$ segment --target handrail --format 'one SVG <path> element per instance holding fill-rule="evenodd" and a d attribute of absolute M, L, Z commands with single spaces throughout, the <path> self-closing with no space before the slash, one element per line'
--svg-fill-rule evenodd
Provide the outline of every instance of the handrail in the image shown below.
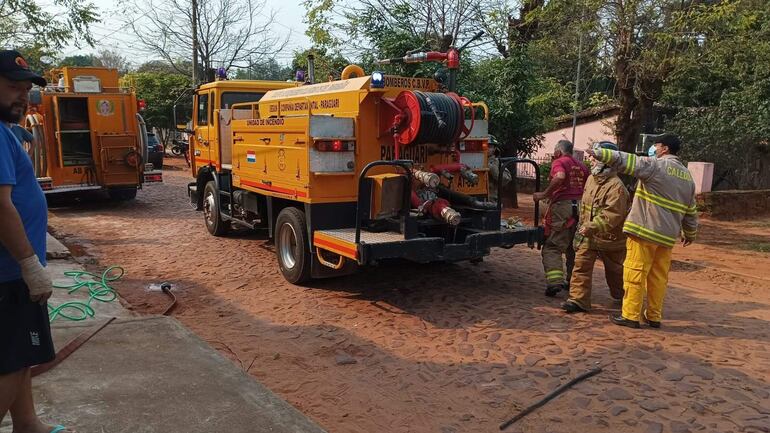
<path fill-rule="evenodd" d="M 361 194 L 366 176 L 366 173 L 371 169 L 378 166 L 393 166 L 402 168 L 405 172 L 407 177 L 407 181 L 405 187 L 404 196 L 401 213 L 406 215 L 410 212 L 411 186 L 411 167 L 414 161 L 408 160 L 393 160 L 391 161 L 380 160 L 371 162 L 364 167 L 359 176 L 358 189 L 358 196 L 356 210 L 356 225 L 355 242 L 356 246 L 360 243 L 361 225 L 363 210 L 361 202 Z"/>
<path fill-rule="evenodd" d="M 505 157 L 498 160 L 499 171 L 497 183 L 498 183 L 498 204 L 497 202 L 498 211 L 502 211 L 502 185 L 504 170 L 508 168 L 510 165 L 522 163 L 530 164 L 534 166 L 535 178 L 535 192 L 539 191 L 540 187 L 540 175 L 538 163 L 531 159 L 520 159 L 516 157 Z M 534 222 L 533 226 L 537 227 L 539 224 L 539 207 L 537 202 L 534 208 Z M 515 175 L 513 178 L 516 179 Z"/>
<path fill-rule="evenodd" d="M 479 102 L 472 103 L 472 105 L 473 109 L 478 108 L 482 108 L 484 112 L 484 120 L 489 120 L 489 109 L 488 105 L 484 102 L 483 101 L 479 101 Z"/>

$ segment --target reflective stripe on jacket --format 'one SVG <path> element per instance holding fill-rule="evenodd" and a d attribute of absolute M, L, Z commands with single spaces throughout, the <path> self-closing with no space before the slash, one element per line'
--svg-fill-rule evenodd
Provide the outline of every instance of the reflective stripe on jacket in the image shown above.
<path fill-rule="evenodd" d="M 628 212 L 629 204 L 629 195 L 625 186 L 618 176 L 613 174 L 607 177 L 589 176 L 581 202 L 580 224 L 588 229 L 588 235 L 584 237 L 577 234 L 575 245 L 586 243 L 587 248 L 603 251 L 613 251 L 625 249 L 626 236 L 623 232 L 623 223 Z"/>
<path fill-rule="evenodd" d="M 641 157 L 634 154 L 599 148 L 597 158 L 606 164 L 613 166 L 621 173 L 637 177 L 640 181 L 635 193 L 631 209 L 623 228 L 624 232 L 667 247 L 673 247 L 680 235 L 689 240 L 695 240 L 698 222 L 695 198 L 695 186 L 690 172 L 675 155 L 665 155 L 660 158 Z"/>

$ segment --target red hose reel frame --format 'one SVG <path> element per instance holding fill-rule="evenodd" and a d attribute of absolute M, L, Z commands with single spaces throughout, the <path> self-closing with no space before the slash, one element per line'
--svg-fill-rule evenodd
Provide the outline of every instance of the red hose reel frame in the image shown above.
<path fill-rule="evenodd" d="M 408 146 L 413 143 L 418 136 L 421 124 L 421 110 L 420 103 L 414 92 L 406 90 L 399 93 L 395 99 L 381 98 L 385 104 L 380 115 L 382 127 L 387 127 L 394 139 L 394 159 L 400 159 L 400 145 Z M 464 139 L 469 135 L 475 122 L 475 111 L 470 100 L 455 93 L 450 92 L 445 94 L 455 100 L 460 107 L 458 121 L 461 126 L 453 139 L 455 143 Z M 471 117 L 470 127 L 465 126 L 465 108 L 470 109 Z"/>

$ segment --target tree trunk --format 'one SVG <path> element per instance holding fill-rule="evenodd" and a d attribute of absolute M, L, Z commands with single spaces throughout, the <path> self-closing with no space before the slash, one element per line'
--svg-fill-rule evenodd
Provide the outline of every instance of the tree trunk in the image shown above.
<path fill-rule="evenodd" d="M 638 111 L 639 101 L 635 94 L 636 80 L 636 75 L 631 64 L 633 56 L 633 26 L 620 26 L 617 37 L 617 49 L 614 59 L 615 76 L 618 90 L 619 110 L 618 116 L 615 126 L 615 132 L 618 146 L 621 151 L 633 152 L 639 136 L 640 119 Z"/>

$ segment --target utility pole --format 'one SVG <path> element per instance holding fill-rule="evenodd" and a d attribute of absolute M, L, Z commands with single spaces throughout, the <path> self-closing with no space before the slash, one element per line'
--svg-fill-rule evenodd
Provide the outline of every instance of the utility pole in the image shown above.
<path fill-rule="evenodd" d="M 574 107 L 573 114 L 572 137 L 572 142 L 575 146 L 576 124 L 577 116 L 579 100 L 579 83 L 581 72 L 582 49 L 583 39 L 582 29 L 579 38 L 578 58 L 577 67 L 576 80 L 575 84 Z"/>
<path fill-rule="evenodd" d="M 579 22 L 579 37 L 578 56 L 576 77 L 575 86 L 574 105 L 573 114 L 572 137 L 572 143 L 574 147 L 575 143 L 576 127 L 577 116 L 579 101 L 579 84 L 581 73 L 582 50 L 583 40 L 583 30 L 582 28 L 584 11 L 585 7 L 581 11 L 581 18 Z"/>
<path fill-rule="evenodd" d="M 197 23 L 198 19 L 197 12 L 198 0 L 191 0 L 192 4 L 192 23 L 191 27 L 192 33 L 192 82 L 193 88 L 196 88 L 198 83 L 198 48 L 197 27 Z"/>

